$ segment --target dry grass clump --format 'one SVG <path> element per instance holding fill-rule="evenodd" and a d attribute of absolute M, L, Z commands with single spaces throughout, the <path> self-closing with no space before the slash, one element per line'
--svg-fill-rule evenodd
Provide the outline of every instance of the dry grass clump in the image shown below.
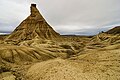
<path fill-rule="evenodd" d="M 69 58 L 74 55 L 77 54 L 72 50 L 66 50 L 67 56 L 67 58 Z"/>

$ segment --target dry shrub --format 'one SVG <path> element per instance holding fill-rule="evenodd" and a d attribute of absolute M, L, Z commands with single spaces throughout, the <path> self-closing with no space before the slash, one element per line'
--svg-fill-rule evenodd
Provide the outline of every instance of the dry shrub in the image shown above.
<path fill-rule="evenodd" d="M 67 55 L 67 58 L 69 58 L 73 55 L 75 55 L 75 52 L 74 51 L 69 49 L 69 50 L 66 51 Z"/>

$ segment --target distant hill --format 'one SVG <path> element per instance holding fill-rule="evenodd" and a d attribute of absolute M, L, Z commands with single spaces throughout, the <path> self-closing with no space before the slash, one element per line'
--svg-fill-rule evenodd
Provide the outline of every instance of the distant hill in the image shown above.
<path fill-rule="evenodd" d="M 120 34 L 120 26 L 117 26 L 107 31 L 106 33 L 111 34 Z"/>

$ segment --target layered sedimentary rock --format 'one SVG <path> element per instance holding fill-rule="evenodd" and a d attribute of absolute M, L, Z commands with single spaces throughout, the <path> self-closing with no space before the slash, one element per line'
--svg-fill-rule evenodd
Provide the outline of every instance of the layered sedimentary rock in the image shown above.
<path fill-rule="evenodd" d="M 56 38 L 60 36 L 61 35 L 53 30 L 53 29 L 46 21 L 40 13 L 38 9 L 36 8 L 36 4 L 31 4 L 31 12 L 30 16 L 28 16 L 15 30 L 11 33 L 12 34 L 5 39 L 8 41 L 17 41 L 26 40 L 30 40 L 35 38 L 46 39 L 51 39 Z"/>
<path fill-rule="evenodd" d="M 42 61 L 54 58 L 55 57 L 51 54 L 48 54 L 44 52 L 41 51 L 41 50 L 33 48 L 22 46 L 8 45 L 0 45 L 0 64 L 5 62 L 14 63 L 19 63 L 30 62 L 39 61 L 37 60 Z"/>

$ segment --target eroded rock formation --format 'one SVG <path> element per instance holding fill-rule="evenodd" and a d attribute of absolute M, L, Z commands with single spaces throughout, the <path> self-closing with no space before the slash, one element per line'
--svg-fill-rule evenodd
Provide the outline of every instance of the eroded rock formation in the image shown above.
<path fill-rule="evenodd" d="M 31 12 L 30 16 L 29 16 L 15 29 L 11 34 L 11 35 L 6 38 L 6 41 L 17 41 L 26 40 L 30 40 L 36 38 L 47 39 L 51 39 L 56 38 L 60 36 L 59 33 L 55 32 L 53 29 L 46 21 L 40 13 L 38 9 L 36 8 L 36 4 L 31 4 Z"/>

